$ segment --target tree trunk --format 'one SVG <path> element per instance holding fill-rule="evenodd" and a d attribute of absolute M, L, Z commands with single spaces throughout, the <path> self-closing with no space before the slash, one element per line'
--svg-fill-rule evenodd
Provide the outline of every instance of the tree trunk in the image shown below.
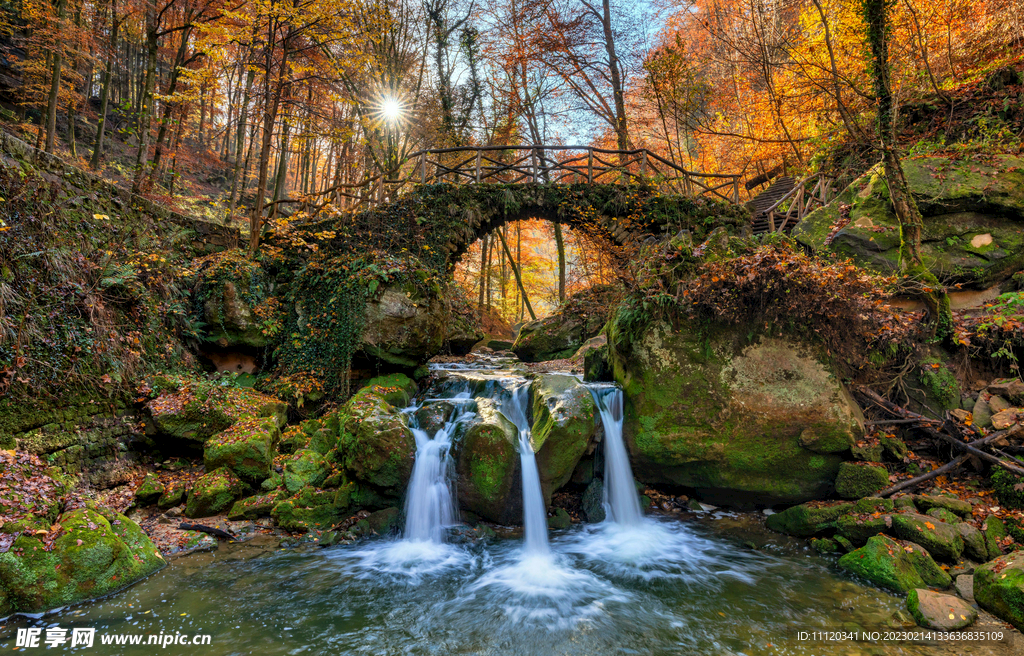
<path fill-rule="evenodd" d="M 602 19 L 605 42 L 605 48 L 608 56 L 610 81 L 612 88 L 615 113 L 615 128 L 618 150 L 629 150 L 629 143 L 626 114 L 624 100 L 624 94 L 622 86 L 620 65 L 617 57 L 612 26 L 610 8 L 610 0 L 603 0 L 603 14 Z"/>
<path fill-rule="evenodd" d="M 558 297 L 561 304 L 565 299 L 565 286 L 566 266 L 565 249 L 561 226 L 557 223 L 553 223 L 558 260 Z"/>
<path fill-rule="evenodd" d="M 487 264 L 489 247 L 488 242 L 488 236 L 484 235 L 481 241 L 480 284 L 478 306 L 482 316 L 484 308 L 486 287 Z"/>
<path fill-rule="evenodd" d="M 230 219 L 234 215 L 241 177 L 244 166 L 242 153 L 244 152 L 246 123 L 248 118 L 248 109 L 251 93 L 255 78 L 255 69 L 250 69 L 247 74 L 243 100 L 240 108 L 239 121 L 236 131 L 236 152 L 234 170 L 227 217 Z"/>
<path fill-rule="evenodd" d="M 497 233 L 506 257 L 511 267 L 517 284 L 521 293 L 523 301 L 532 320 L 536 320 L 537 318 L 531 305 L 522 282 L 519 270 L 516 266 L 509 248 L 503 235 L 500 228 Z"/>
<path fill-rule="evenodd" d="M 96 135 L 90 165 L 94 169 L 99 168 L 103 153 L 103 145 L 113 68 L 113 62 L 117 49 L 117 35 L 120 24 L 116 18 L 116 0 L 111 0 L 110 8 L 111 20 L 110 48 L 104 70 Z"/>
<path fill-rule="evenodd" d="M 933 273 L 923 264 L 920 254 L 923 220 L 918 207 L 910 192 L 897 150 L 895 140 L 896 104 L 891 92 L 891 70 L 889 60 L 889 43 L 890 33 L 889 14 L 891 0 L 863 0 L 863 9 L 871 55 L 871 65 L 874 88 L 878 106 L 878 127 L 880 147 L 883 158 L 884 174 L 893 208 L 900 224 L 900 264 L 902 273 L 906 278 L 915 280 L 922 285 L 921 296 L 929 311 L 928 321 L 932 322 L 932 331 L 945 339 L 952 331 L 952 318 L 949 300 L 944 288 Z"/>
<path fill-rule="evenodd" d="M 132 188 L 132 193 L 140 193 L 145 174 L 150 137 L 150 125 L 153 109 L 158 47 L 158 37 L 155 8 L 151 7 L 147 9 L 146 21 L 147 39 L 147 61 L 144 90 L 142 94 L 142 103 L 138 126 L 139 140 L 136 156 L 136 167 L 135 176 Z"/>
<path fill-rule="evenodd" d="M 289 43 L 287 35 L 283 41 L 283 51 L 275 90 L 272 101 L 265 103 L 263 122 L 263 129 L 256 200 L 250 218 L 250 233 L 249 256 L 254 257 L 258 249 L 261 236 L 263 207 L 266 195 L 274 123 L 278 112 L 287 74 L 288 64 L 288 49 Z M 271 20 L 265 65 L 266 91 L 269 92 L 269 83 L 273 62 L 272 56 L 275 37 L 277 30 L 276 23 Z"/>
<path fill-rule="evenodd" d="M 48 98 L 46 118 L 46 131 L 45 152 L 52 154 L 55 140 L 57 107 L 58 107 L 63 58 L 63 45 L 58 45 L 52 53 L 50 87 Z M 58 0 L 56 7 L 58 22 L 62 21 L 65 15 L 65 0 Z"/>

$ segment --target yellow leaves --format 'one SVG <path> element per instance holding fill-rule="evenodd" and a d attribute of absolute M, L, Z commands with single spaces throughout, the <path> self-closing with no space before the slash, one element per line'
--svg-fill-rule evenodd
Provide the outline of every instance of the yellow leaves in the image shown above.
<path fill-rule="evenodd" d="M 109 221 L 110 218 L 109 215 L 103 214 L 94 213 L 92 217 L 96 220 L 103 221 Z"/>

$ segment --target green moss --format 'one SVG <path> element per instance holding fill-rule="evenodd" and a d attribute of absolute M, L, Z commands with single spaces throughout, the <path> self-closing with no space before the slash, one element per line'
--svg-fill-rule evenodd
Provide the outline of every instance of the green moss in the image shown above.
<path fill-rule="evenodd" d="M 294 494 L 304 487 L 310 486 L 315 487 L 321 484 L 328 475 L 327 464 L 324 459 L 319 453 L 309 450 L 300 450 L 290 459 L 285 462 L 283 479 L 285 487 L 289 493 Z"/>
<path fill-rule="evenodd" d="M 232 506 L 227 515 L 229 520 L 254 520 L 260 517 L 270 516 L 272 510 L 283 494 L 280 492 L 272 492 L 238 500 Z"/>
<path fill-rule="evenodd" d="M 59 521 L 64 530 L 54 541 L 52 550 L 47 550 L 41 540 L 34 536 L 22 535 L 16 539 L 10 550 L 0 555 L 0 587 L 6 591 L 9 605 L 21 612 L 32 612 L 75 603 L 120 589 L 161 568 L 164 564 L 154 545 L 135 523 L 118 513 L 94 505 L 63 514 Z"/>
<path fill-rule="evenodd" d="M 869 538 L 886 531 L 892 520 L 890 515 L 875 516 L 852 513 L 838 518 L 835 522 L 837 533 L 856 545 L 864 545 Z"/>
<path fill-rule="evenodd" d="M 240 420 L 208 441 L 204 447 L 204 464 L 207 471 L 225 467 L 231 470 L 240 478 L 250 484 L 257 486 L 269 476 L 276 453 L 275 448 L 280 436 L 280 432 L 273 418 Z"/>
<path fill-rule="evenodd" d="M 135 492 L 136 503 L 143 506 L 151 505 L 157 502 L 161 496 L 165 493 L 164 485 L 160 483 L 158 478 L 152 474 L 148 474 Z"/>
<path fill-rule="evenodd" d="M 341 464 L 352 477 L 362 482 L 373 486 L 388 494 L 400 497 L 411 474 L 415 448 L 415 441 L 407 425 L 407 416 L 399 412 L 372 388 L 365 388 L 351 398 L 343 409 L 345 421 L 338 443 Z"/>
<path fill-rule="evenodd" d="M 596 407 L 590 390 L 579 383 L 575 376 L 543 375 L 535 380 L 531 388 L 533 425 L 531 432 L 531 443 L 535 452 L 542 488 L 546 498 L 568 482 L 579 460 L 587 449 L 594 435 Z"/>
<path fill-rule="evenodd" d="M 868 539 L 866 545 L 840 557 L 839 566 L 850 572 L 892 591 L 905 594 L 913 589 L 926 586 L 925 582 L 904 551 L 903 545 L 885 536 L 875 536 Z"/>
<path fill-rule="evenodd" d="M 271 516 L 276 524 L 282 529 L 298 532 L 306 532 L 312 529 L 327 529 L 341 520 L 348 507 L 350 496 L 340 494 L 333 490 L 319 490 L 312 488 L 303 488 L 299 493 L 290 498 L 277 502 L 271 510 Z"/>
<path fill-rule="evenodd" d="M 817 508 L 805 505 L 794 506 L 782 512 L 770 515 L 766 521 L 766 525 L 769 529 L 797 537 L 808 537 L 828 531 L 835 528 L 836 521 L 845 514 L 852 512 L 854 508 L 853 504 L 844 503 L 831 506 Z"/>
<path fill-rule="evenodd" d="M 518 520 L 510 510 L 509 502 L 514 482 L 517 463 L 519 458 L 516 446 L 518 433 L 514 425 L 497 410 L 493 403 L 481 398 L 478 402 L 478 419 L 466 428 L 457 447 L 457 470 L 459 477 L 458 494 L 461 507 L 494 522 L 510 522 Z"/>
<path fill-rule="evenodd" d="M 1024 550 L 996 558 L 975 570 L 974 581 L 974 594 L 978 604 L 1001 619 L 1010 623 L 1020 630 L 1024 630 Z"/>
<path fill-rule="evenodd" d="M 844 498 L 855 499 L 872 495 L 888 486 L 889 478 L 888 471 L 883 467 L 845 462 L 840 465 L 838 475 L 835 482 L 835 487 L 838 494 Z"/>
<path fill-rule="evenodd" d="M 996 496 L 1002 506 L 1014 509 L 1024 509 L 1024 489 L 1018 490 L 1014 488 L 1019 485 L 1024 481 L 1016 475 L 1001 468 L 997 467 L 992 469 L 990 476 L 990 481 Z"/>
<path fill-rule="evenodd" d="M 195 482 L 189 494 L 184 515 L 193 518 L 207 517 L 228 511 L 232 506 L 235 500 L 243 496 L 247 489 L 244 483 L 237 478 L 232 471 L 226 468 L 220 468 L 201 477 Z"/>
<path fill-rule="evenodd" d="M 963 552 L 964 546 L 963 540 L 955 526 L 943 522 L 929 516 L 913 514 L 898 514 L 893 517 L 893 530 L 898 537 L 920 544 L 936 557 L 951 562 L 956 562 Z"/>

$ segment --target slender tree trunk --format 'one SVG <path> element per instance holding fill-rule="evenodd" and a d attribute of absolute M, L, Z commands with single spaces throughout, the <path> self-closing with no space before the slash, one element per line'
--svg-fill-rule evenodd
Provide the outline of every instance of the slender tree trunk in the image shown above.
<path fill-rule="evenodd" d="M 283 41 L 283 49 L 275 92 L 271 101 L 265 101 L 263 124 L 263 131 L 256 201 L 250 217 L 250 233 L 249 256 L 254 257 L 258 249 L 261 238 L 263 207 L 266 196 L 274 122 L 278 112 L 287 74 L 288 66 L 289 43 L 287 35 Z M 266 49 L 265 73 L 266 81 L 265 88 L 267 92 L 265 96 L 269 96 L 271 74 L 273 62 L 272 54 L 277 30 L 276 21 L 271 21 Z"/>
<path fill-rule="evenodd" d="M 244 93 L 239 115 L 239 124 L 236 130 L 236 154 L 227 218 L 233 217 L 236 207 L 237 195 L 242 174 L 243 166 L 243 159 L 242 154 L 245 149 L 245 141 L 246 125 L 251 93 L 255 78 L 255 70 L 250 69 L 247 74 Z"/>
<path fill-rule="evenodd" d="M 94 169 L 98 169 L 102 160 L 104 139 L 113 68 L 113 62 L 117 52 L 117 33 L 120 25 L 116 18 L 116 0 L 111 0 L 110 7 L 110 48 L 105 66 L 103 77 L 99 112 L 96 135 L 90 165 Z"/>
<path fill-rule="evenodd" d="M 605 48 L 608 56 L 609 72 L 609 78 L 612 88 L 615 113 L 615 128 L 618 150 L 629 150 L 629 142 L 627 120 L 624 101 L 624 95 L 621 78 L 621 69 L 618 57 L 617 58 L 610 8 L 610 0 L 603 0 L 602 8 L 603 12 L 602 20 L 605 42 Z"/>
<path fill-rule="evenodd" d="M 63 46 L 59 43 L 52 53 L 51 66 L 50 88 L 48 98 L 46 118 L 46 131 L 45 152 L 52 154 L 55 140 L 57 107 L 59 103 L 59 93 L 62 74 L 63 54 Z M 57 16 L 58 22 L 62 22 L 65 16 L 65 0 L 57 0 Z"/>
<path fill-rule="evenodd" d="M 484 309 L 486 286 L 488 252 L 489 248 L 488 241 L 488 236 L 484 234 L 481 243 L 480 283 L 478 305 L 479 310 L 482 316 Z"/>
<path fill-rule="evenodd" d="M 554 222 L 554 235 L 556 243 L 558 262 L 558 297 L 561 304 L 565 299 L 565 288 L 566 266 L 565 248 L 563 236 L 560 224 Z"/>
<path fill-rule="evenodd" d="M 154 92 L 156 83 L 158 44 L 158 28 L 156 22 L 155 8 L 151 6 L 147 10 L 146 20 L 147 40 L 147 61 L 144 90 L 142 97 L 142 104 L 138 127 L 139 137 L 138 147 L 136 155 L 136 167 L 135 176 L 132 188 L 132 193 L 139 193 L 146 173 L 146 163 L 150 138 L 150 125 L 155 97 Z"/>
<path fill-rule="evenodd" d="M 895 136 L 896 104 L 891 92 L 891 69 L 889 61 L 889 40 L 891 33 L 889 18 L 891 0 L 863 0 L 863 10 L 871 56 L 871 69 L 878 110 L 878 126 L 880 147 L 883 157 L 884 174 L 893 208 L 900 224 L 900 264 L 903 275 L 921 285 L 921 296 L 929 311 L 929 319 L 933 324 L 933 329 L 940 337 L 947 337 L 952 329 L 952 318 L 948 295 L 936 276 L 924 265 L 920 253 L 923 224 L 922 216 L 909 188 L 898 153 Z"/>
<path fill-rule="evenodd" d="M 537 318 L 531 305 L 527 294 L 522 282 L 520 272 L 513 259 L 505 238 L 500 228 L 497 233 L 506 257 L 511 267 L 517 284 L 521 293 L 523 301 L 532 320 L 536 320 Z"/>

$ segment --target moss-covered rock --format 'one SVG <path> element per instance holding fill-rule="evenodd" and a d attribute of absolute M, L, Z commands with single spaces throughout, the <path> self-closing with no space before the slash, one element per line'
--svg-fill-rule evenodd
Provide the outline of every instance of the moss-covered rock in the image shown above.
<path fill-rule="evenodd" d="M 766 526 L 774 531 L 794 536 L 807 538 L 834 529 L 839 518 L 855 509 L 853 504 L 844 503 L 825 507 L 813 507 L 805 504 L 791 507 L 781 512 L 770 515 L 766 520 Z"/>
<path fill-rule="evenodd" d="M 246 485 L 230 470 L 226 468 L 220 468 L 204 475 L 196 480 L 189 494 L 184 515 L 190 518 L 198 518 L 212 516 L 229 510 L 235 501 L 243 496 L 247 490 Z"/>
<path fill-rule="evenodd" d="M 996 467 L 991 470 L 990 479 L 996 496 L 1002 506 L 1013 509 L 1024 509 L 1024 487 L 1017 489 L 1024 481 L 1022 478 L 1000 467 Z"/>
<path fill-rule="evenodd" d="M 158 477 L 150 472 L 144 479 L 135 492 L 135 502 L 141 506 L 147 506 L 155 504 L 165 492 L 165 487 L 160 481 Z"/>
<path fill-rule="evenodd" d="M 963 541 L 964 545 L 963 555 L 968 558 L 977 562 L 984 562 L 988 560 L 988 555 L 987 546 L 984 534 L 972 525 L 965 522 L 961 522 L 955 525 Z"/>
<path fill-rule="evenodd" d="M 570 528 L 571 524 L 571 517 L 565 509 L 561 508 L 556 508 L 552 516 L 547 518 L 548 528 L 557 530 Z"/>
<path fill-rule="evenodd" d="M 919 574 L 927 585 L 934 588 L 945 589 L 949 588 L 953 582 L 952 578 L 932 557 L 928 550 L 912 541 L 903 543 L 904 552 Z"/>
<path fill-rule="evenodd" d="M 926 513 L 929 517 L 933 517 L 941 521 L 955 526 L 956 525 L 961 522 L 961 518 L 955 514 L 943 508 L 933 508 Z"/>
<path fill-rule="evenodd" d="M 283 495 L 281 491 L 276 491 L 268 493 L 244 498 L 235 502 L 227 514 L 228 520 L 253 520 L 262 517 L 270 516 L 273 508 Z"/>
<path fill-rule="evenodd" d="M 354 486 L 350 485 L 338 490 L 321 490 L 313 488 L 304 488 L 297 494 L 274 504 L 270 516 L 281 529 L 297 532 L 306 532 L 312 529 L 327 529 L 340 521 L 351 506 L 351 493 Z"/>
<path fill-rule="evenodd" d="M 499 410 L 493 400 L 481 398 L 477 400 L 477 417 L 463 427 L 453 453 L 456 463 L 458 500 L 461 508 L 471 511 L 490 521 L 507 524 L 521 520 L 521 502 L 517 483 L 519 474 L 518 430 Z"/>
<path fill-rule="evenodd" d="M 283 477 L 285 487 L 289 493 L 294 494 L 304 487 L 310 486 L 315 487 L 323 483 L 327 476 L 327 470 L 324 457 L 315 451 L 304 449 L 297 452 L 289 459 L 285 461 Z"/>
<path fill-rule="evenodd" d="M 224 467 L 234 472 L 239 478 L 253 486 L 259 486 L 270 474 L 276 452 L 276 445 L 280 437 L 280 431 L 273 418 L 241 420 L 207 441 L 204 447 L 204 466 L 208 472 Z"/>
<path fill-rule="evenodd" d="M 634 330 L 621 307 L 607 327 L 613 375 L 625 391 L 624 433 L 633 459 L 636 478 L 650 484 L 668 484 L 696 488 L 704 499 L 714 502 L 792 503 L 817 498 L 831 492 L 842 456 L 864 432 L 861 412 L 835 374 L 823 350 L 785 338 L 757 336 L 757 329 L 749 326 L 698 325 L 684 322 L 676 330 L 658 321 Z"/>
<path fill-rule="evenodd" d="M 840 465 L 835 482 L 835 490 L 842 498 L 855 499 L 872 495 L 888 486 L 888 471 L 883 467 L 845 462 Z"/>
<path fill-rule="evenodd" d="M 866 545 L 841 557 L 838 563 L 841 567 L 878 585 L 898 593 L 907 593 L 914 588 L 927 587 L 925 581 L 909 557 L 906 548 L 913 550 L 913 546 L 902 544 L 883 535 L 869 538 Z"/>
<path fill-rule="evenodd" d="M 936 508 L 940 508 L 956 514 L 961 517 L 969 519 L 972 515 L 973 507 L 970 503 L 956 497 L 939 495 L 914 495 L 913 499 L 916 507 L 926 512 Z"/>
<path fill-rule="evenodd" d="M 0 554 L 0 588 L 6 592 L 6 602 L 10 610 L 33 612 L 75 603 L 106 594 L 129 585 L 161 568 L 165 564 L 155 546 L 136 524 L 123 515 L 96 505 L 63 513 L 58 522 L 62 529 L 49 549 L 40 536 L 23 534 L 16 539 L 9 550 Z"/>
<path fill-rule="evenodd" d="M 387 535 L 399 532 L 401 528 L 402 513 L 400 509 L 396 507 L 390 507 L 370 513 L 366 518 L 368 524 L 371 531 L 378 535 Z"/>
<path fill-rule="evenodd" d="M 411 380 L 404 376 L 376 379 L 355 394 L 342 409 L 343 422 L 337 448 L 341 465 L 354 479 L 377 488 L 381 493 L 400 498 L 411 474 L 415 452 L 415 440 L 407 424 L 408 419 L 389 399 L 401 406 L 407 405 Z"/>
<path fill-rule="evenodd" d="M 975 570 L 974 579 L 974 593 L 976 601 L 981 607 L 1013 625 L 1018 629 L 1024 631 L 1024 551 L 1019 551 L 998 557 Z"/>
<path fill-rule="evenodd" d="M 939 593 L 924 589 L 915 589 L 908 592 L 907 605 L 908 610 L 920 626 L 942 631 L 953 631 L 962 629 L 972 624 L 978 617 L 977 611 L 968 603 L 958 597 Z"/>
<path fill-rule="evenodd" d="M 955 526 L 925 515 L 907 513 L 893 516 L 893 531 L 897 537 L 920 544 L 937 558 L 951 562 L 955 562 L 963 552 L 964 546 L 963 539 Z"/>
<path fill-rule="evenodd" d="M 581 503 L 584 514 L 588 522 L 593 523 L 598 523 L 606 520 L 606 512 L 604 507 L 603 498 L 604 489 L 602 480 L 598 478 L 594 478 L 587 486 L 582 497 Z"/>
<path fill-rule="evenodd" d="M 520 330 L 512 351 L 523 361 L 534 362 L 560 359 L 572 357 L 585 342 L 599 333 L 606 321 L 610 308 L 621 294 L 621 289 L 606 285 L 596 285 L 571 296 L 558 311 L 547 317 L 526 323 Z"/>
<path fill-rule="evenodd" d="M 180 505 L 186 501 L 190 487 L 188 483 L 184 481 L 172 481 L 166 485 L 164 492 L 157 501 L 157 506 L 161 509 L 166 510 Z"/>
<path fill-rule="evenodd" d="M 1007 533 L 1004 522 L 998 517 L 994 516 L 988 516 L 982 524 L 982 531 L 985 537 L 987 555 L 989 560 L 999 557 L 1003 553 L 999 542 L 1006 537 Z"/>
<path fill-rule="evenodd" d="M 924 218 L 921 250 L 924 263 L 943 283 L 983 289 L 999 282 L 1021 268 L 1024 240 L 1020 228 L 1024 212 L 1024 159 L 1011 155 L 993 155 L 982 159 L 939 157 L 927 157 L 903 160 L 907 180 Z M 829 205 L 810 214 L 794 228 L 793 233 L 800 242 L 817 252 L 827 249 L 853 259 L 857 264 L 886 274 L 898 271 L 900 238 L 898 221 L 894 214 L 881 168 L 877 167 L 854 182 Z M 833 227 L 841 220 L 840 212 L 848 212 L 849 222 L 826 244 Z"/>
<path fill-rule="evenodd" d="M 892 515 L 881 515 L 877 516 L 852 513 L 838 518 L 835 523 L 837 533 L 848 539 L 852 543 L 859 546 L 865 544 L 869 538 L 884 532 L 892 525 Z"/>
<path fill-rule="evenodd" d="M 823 555 L 839 553 L 841 547 L 835 540 L 828 538 L 812 538 L 810 542 L 813 549 Z"/>
<path fill-rule="evenodd" d="M 429 435 L 433 435 L 449 421 L 455 411 L 455 407 L 452 403 L 445 401 L 435 401 L 424 403 L 415 414 L 417 426 Z"/>
<path fill-rule="evenodd" d="M 596 407 L 591 392 L 573 376 L 547 374 L 536 378 L 531 387 L 533 423 L 531 433 L 531 441 L 535 454 L 544 497 L 549 502 L 552 493 L 568 482 L 577 464 L 592 442 L 595 432 L 595 417 Z"/>

